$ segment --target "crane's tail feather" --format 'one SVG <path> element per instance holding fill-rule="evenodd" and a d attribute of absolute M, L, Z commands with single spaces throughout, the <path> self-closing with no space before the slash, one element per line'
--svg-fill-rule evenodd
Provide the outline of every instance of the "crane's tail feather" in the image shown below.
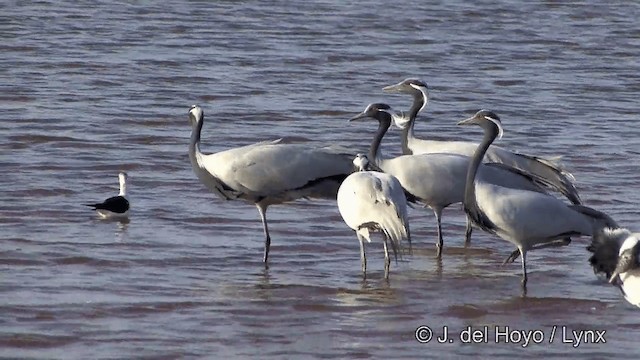
<path fill-rule="evenodd" d="M 561 163 L 562 155 L 557 155 L 559 156 L 555 156 L 548 158 L 535 157 L 540 161 L 546 163 L 550 166 L 556 168 L 561 172 L 563 176 L 567 177 L 572 183 L 576 181 L 575 176 L 571 173 L 562 167 Z"/>
<path fill-rule="evenodd" d="M 391 245 L 396 263 L 397 263 L 399 246 L 399 243 L 393 239 L 393 235 L 390 233 L 385 229 L 383 229 L 383 236 L 385 236 L 385 241 L 387 241 Z"/>
<path fill-rule="evenodd" d="M 513 167 L 524 172 L 532 177 L 538 182 L 551 189 L 560 192 L 565 196 L 574 204 L 578 205 L 582 203 L 578 192 L 574 184 L 575 178 L 571 173 L 562 168 L 559 162 L 559 158 L 549 159 L 517 153 L 515 153 L 516 157 L 504 158 L 498 156 L 494 158 L 489 157 L 488 161 L 502 163 Z"/>
<path fill-rule="evenodd" d="M 399 252 L 402 258 L 401 249 L 402 251 L 402 241 L 406 239 L 411 247 L 410 231 L 408 222 L 405 219 L 400 222 L 395 219 L 388 219 L 379 223 L 369 222 L 361 224 L 357 229 L 357 233 L 365 238 L 369 242 L 371 242 L 370 237 L 370 230 L 378 230 L 382 232 L 392 249 L 397 262 Z"/>
<path fill-rule="evenodd" d="M 603 274 L 607 279 L 610 279 L 617 265 L 619 252 L 621 246 L 625 239 L 632 234 L 627 229 L 604 227 L 594 233 L 591 244 L 587 248 L 588 251 L 592 253 L 589 262 L 596 274 Z"/>
<path fill-rule="evenodd" d="M 394 221 L 386 221 L 382 224 L 380 224 L 383 231 L 388 240 L 390 240 L 397 261 L 397 251 L 402 249 L 402 241 L 407 239 L 411 250 L 411 244 L 410 231 L 408 222 L 403 220 L 402 222 Z"/>
<path fill-rule="evenodd" d="M 589 217 L 594 220 L 592 237 L 599 232 L 603 231 L 604 228 L 608 228 L 615 229 L 620 228 L 616 221 L 608 215 L 603 212 L 599 211 L 587 206 L 581 205 L 570 205 L 569 207 Z"/>
<path fill-rule="evenodd" d="M 410 229 L 409 224 L 410 223 L 406 222 L 405 226 L 408 245 L 409 245 L 409 254 L 412 254 L 412 242 Z"/>

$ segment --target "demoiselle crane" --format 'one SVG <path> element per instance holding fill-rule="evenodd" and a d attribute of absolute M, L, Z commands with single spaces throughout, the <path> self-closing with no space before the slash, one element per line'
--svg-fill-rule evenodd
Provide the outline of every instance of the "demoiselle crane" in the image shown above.
<path fill-rule="evenodd" d="M 353 170 L 352 161 L 353 155 L 340 148 L 328 146 L 324 147 L 302 144 L 289 144 L 281 143 L 281 139 L 256 143 L 211 154 L 203 154 L 200 150 L 201 131 L 204 123 L 204 113 L 201 107 L 194 105 L 189 109 L 189 119 L 192 129 L 189 151 L 189 156 L 194 172 L 202 183 L 220 198 L 227 200 L 243 200 L 256 205 L 263 225 L 265 240 L 263 262 L 268 268 L 268 258 L 271 240 L 266 215 L 268 206 L 303 198 L 336 199 L 338 189 L 341 183 Z"/>
<path fill-rule="evenodd" d="M 623 228 L 606 228 L 594 234 L 592 242 L 587 249 L 594 254 L 588 259 L 596 273 L 602 273 L 607 276 L 608 281 L 618 287 L 627 301 L 635 306 L 640 307 L 640 233 L 635 233 Z"/>
<path fill-rule="evenodd" d="M 100 203 L 88 204 L 83 204 L 86 206 L 92 207 L 101 219 L 123 219 L 128 218 L 130 206 L 128 199 L 126 197 L 126 182 L 128 176 L 126 172 L 120 172 L 118 176 L 119 180 L 119 194 L 116 196 L 110 197 Z"/>
<path fill-rule="evenodd" d="M 404 155 L 394 158 L 387 159 L 383 157 L 379 145 L 392 122 L 392 118 L 396 113 L 389 105 L 381 103 L 374 103 L 368 105 L 364 111 L 348 120 L 353 121 L 371 118 L 378 120 L 379 126 L 370 147 L 368 156 L 371 161 L 385 172 L 394 176 L 398 179 L 407 193 L 433 210 L 436 217 L 438 238 L 436 255 L 439 259 L 442 253 L 443 239 L 441 228 L 441 220 L 442 210 L 452 204 L 462 202 L 464 198 L 465 178 L 471 159 L 470 157 L 456 154 L 436 154 Z M 480 169 L 480 177 L 486 181 L 508 187 L 542 192 L 545 190 L 529 177 L 512 168 L 502 165 L 485 164 Z"/>
<path fill-rule="evenodd" d="M 457 123 L 461 125 L 478 125 L 484 129 L 484 138 L 475 151 L 467 172 L 463 208 L 475 225 L 510 242 L 518 248 L 522 263 L 522 291 L 526 293 L 527 276 L 526 263 L 526 255 L 529 250 L 568 245 L 557 241 L 573 236 L 585 235 L 590 236 L 596 231 L 606 226 L 615 225 L 614 221 L 605 214 L 582 205 L 569 205 L 550 195 L 538 192 L 509 188 L 479 179 L 477 175 L 485 154 L 495 139 L 502 137 L 503 129 L 499 117 L 491 111 L 481 110 L 472 117 Z"/>
<path fill-rule="evenodd" d="M 413 98 L 413 104 L 408 112 L 394 118 L 395 124 L 402 129 L 401 141 L 403 154 L 446 153 L 453 153 L 468 156 L 472 156 L 478 144 L 466 141 L 442 141 L 417 138 L 414 133 L 414 126 L 417 115 L 428 105 L 428 88 L 426 82 L 413 78 L 408 78 L 396 84 L 384 87 L 383 90 L 388 93 L 410 94 Z M 545 183 L 548 189 L 555 190 L 563 194 L 574 204 L 582 204 L 574 182 L 574 177 L 555 162 L 539 157 L 513 152 L 497 146 L 493 146 L 488 149 L 484 158 L 484 162 L 499 163 L 504 164 L 515 168 L 533 176 Z"/>
<path fill-rule="evenodd" d="M 396 258 L 403 239 L 411 242 L 407 211 L 407 202 L 404 191 L 399 181 L 391 175 L 375 171 L 366 171 L 369 164 L 368 158 L 362 154 L 358 154 L 353 162 L 359 171 L 348 176 L 339 188 L 337 196 L 337 202 L 340 214 L 347 225 L 355 231 L 360 245 L 360 255 L 363 275 L 366 279 L 366 268 L 367 264 L 364 241 L 371 242 L 370 232 L 378 231 L 383 234 L 383 240 L 385 260 L 384 273 L 386 279 L 389 275 L 390 258 L 388 249 L 389 241 Z"/>

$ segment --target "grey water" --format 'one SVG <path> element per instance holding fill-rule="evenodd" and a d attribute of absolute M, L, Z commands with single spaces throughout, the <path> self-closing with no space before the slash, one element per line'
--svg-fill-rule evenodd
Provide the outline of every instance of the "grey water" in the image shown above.
<path fill-rule="evenodd" d="M 619 291 L 595 276 L 588 265 L 587 238 L 576 238 L 569 247 L 529 253 L 529 294 L 520 296 L 520 263 L 500 266 L 513 247 L 499 238 L 476 231 L 470 248 L 463 248 L 464 216 L 458 205 L 444 211 L 445 248 L 442 262 L 436 261 L 434 216 L 427 208 L 410 210 L 414 252 L 392 263 L 390 281 L 383 280 L 382 243 L 369 244 L 369 277 L 361 278 L 357 238 L 341 219 L 334 201 L 301 201 L 269 208 L 272 248 L 268 272 L 262 265 L 263 234 L 257 211 L 251 204 L 220 200 L 207 191 L 192 172 L 187 153 L 190 131 L 187 110 L 196 103 L 207 113 L 201 148 L 207 153 L 285 136 L 316 143 L 335 143 L 365 152 L 376 128 L 375 122 L 348 124 L 346 120 L 372 102 L 385 102 L 401 110 L 410 107 L 410 97 L 382 93 L 381 87 L 415 76 L 429 83 L 431 99 L 415 130 L 423 138 L 480 140 L 480 129 L 456 127 L 454 123 L 485 107 L 501 115 L 506 133 L 498 145 L 529 154 L 559 159 L 574 176 L 583 200 L 633 230 L 640 215 L 638 96 L 640 92 L 640 4 L 633 2 L 403 1 L 183 1 L 164 2 L 8 1 L 0 4 L 0 358 L 13 359 L 360 358 L 460 358 L 466 356 L 505 358 L 638 358 L 638 310 L 625 302 Z M 98 221 L 84 204 L 117 194 L 117 172 L 127 170 L 132 211 L 129 223 Z M 398 131 L 391 131 L 382 147 L 389 156 L 400 154 Z M 415 333 L 427 325 L 435 335 L 429 343 L 418 343 Z M 605 335 L 577 344 L 573 331 Z M 465 344 L 466 334 L 480 330 L 476 344 Z M 451 339 L 438 343 L 446 327 Z"/>

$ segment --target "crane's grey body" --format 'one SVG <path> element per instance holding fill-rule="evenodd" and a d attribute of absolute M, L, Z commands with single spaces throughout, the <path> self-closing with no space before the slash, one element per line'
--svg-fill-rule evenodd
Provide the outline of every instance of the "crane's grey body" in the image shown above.
<path fill-rule="evenodd" d="M 202 170 L 196 173 L 200 180 L 212 191 L 227 199 L 242 199 L 252 203 L 277 204 L 305 197 L 330 199 L 335 197 L 339 183 L 346 175 L 350 168 L 344 164 L 344 154 L 329 147 L 312 147 L 302 144 L 281 144 L 279 139 L 274 141 L 263 142 L 208 155 L 199 155 L 195 152 L 192 164 Z"/>
<path fill-rule="evenodd" d="M 608 278 L 609 282 L 617 286 L 622 292 L 626 300 L 636 306 L 640 308 L 640 233 L 635 233 L 623 228 L 605 228 L 594 234 L 593 238 L 588 250 L 593 253 L 589 260 L 594 269 L 594 272 L 603 274 Z"/>
<path fill-rule="evenodd" d="M 400 93 L 412 95 L 414 100 L 410 110 L 405 114 L 395 116 L 394 121 L 396 125 L 402 128 L 402 150 L 404 154 L 453 153 L 472 157 L 478 145 L 477 143 L 462 141 L 442 141 L 417 138 L 414 134 L 414 126 L 417 115 L 425 108 L 428 102 L 428 89 L 426 83 L 418 79 L 408 78 L 397 84 L 385 87 L 384 91 L 391 93 Z M 580 204 L 581 202 L 578 192 L 573 183 L 574 177 L 553 161 L 533 156 L 513 152 L 493 145 L 485 154 L 483 162 L 500 163 L 512 167 L 531 175 L 537 179 L 548 188 L 560 192 L 575 204 Z"/>
<path fill-rule="evenodd" d="M 269 205 L 278 204 L 302 198 L 335 199 L 341 182 L 352 172 L 351 155 L 342 149 L 331 147 L 316 147 L 303 144 L 284 144 L 279 140 L 261 142 L 212 154 L 203 154 L 199 148 L 201 132 L 204 120 L 204 113 L 199 106 L 193 105 L 189 112 L 189 119 L 193 128 L 189 150 L 190 160 L 195 173 L 202 183 L 211 191 L 220 197 L 227 200 L 239 199 L 256 205 L 260 213 L 265 235 L 264 263 L 267 267 L 270 239 L 266 217 L 266 211 Z"/>
<path fill-rule="evenodd" d="M 436 216 L 438 233 L 437 256 L 440 257 L 443 244 L 441 228 L 441 214 L 443 209 L 454 203 L 460 203 L 464 200 L 465 184 L 465 178 L 472 158 L 466 156 L 447 153 L 437 154 L 403 155 L 395 158 L 387 159 L 383 158 L 380 149 L 380 144 L 392 121 L 393 111 L 387 104 L 369 104 L 364 111 L 351 119 L 356 120 L 370 117 L 378 120 L 379 124 L 378 130 L 372 142 L 369 152 L 369 157 L 383 171 L 396 177 L 407 192 L 433 210 Z M 506 166 L 500 166 L 482 165 L 477 176 L 487 183 L 497 184 L 501 186 L 538 192 L 546 191 L 530 178 L 517 171 Z"/>
<path fill-rule="evenodd" d="M 568 205 L 548 194 L 504 187 L 499 185 L 486 183 L 477 176 L 484 154 L 498 135 L 502 134 L 500 119 L 493 112 L 482 110 L 470 118 L 458 123 L 462 125 L 480 125 L 485 131 L 485 135 L 474 155 L 467 174 L 464 201 L 465 211 L 474 224 L 486 231 L 497 235 L 518 247 L 522 262 L 522 289 L 526 292 L 527 275 L 526 266 L 526 254 L 528 250 L 567 245 L 567 243 L 553 241 L 576 235 L 592 235 L 594 231 L 607 225 L 616 223 L 606 215 L 596 210 L 580 205 Z"/>
<path fill-rule="evenodd" d="M 348 226 L 355 231 L 360 244 L 360 250 L 363 275 L 366 277 L 366 256 L 364 248 L 364 240 L 371 243 L 370 231 L 382 231 L 385 254 L 385 278 L 388 278 L 390 260 L 388 252 L 388 242 L 389 240 L 396 257 L 402 241 L 406 240 L 410 242 L 410 231 L 407 212 L 407 203 L 403 188 L 398 180 L 390 174 L 372 171 L 365 171 L 368 161 L 364 155 L 358 154 L 354 162 L 360 171 L 349 175 L 341 185 L 337 195 L 338 208 L 343 219 Z"/>

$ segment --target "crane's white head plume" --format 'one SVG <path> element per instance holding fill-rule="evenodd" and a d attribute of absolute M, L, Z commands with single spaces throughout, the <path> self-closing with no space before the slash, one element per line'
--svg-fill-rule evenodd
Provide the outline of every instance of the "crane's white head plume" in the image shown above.
<path fill-rule="evenodd" d="M 613 283 L 620 275 L 636 268 L 640 267 L 639 259 L 640 257 L 640 242 L 638 238 L 634 236 L 629 236 L 623 243 L 620 248 L 619 253 L 618 261 L 615 269 L 609 280 L 610 283 Z"/>
<path fill-rule="evenodd" d="M 194 126 L 199 123 L 202 119 L 204 114 L 202 108 L 197 105 L 192 105 L 189 110 L 189 121 L 192 126 Z"/>
<path fill-rule="evenodd" d="M 478 125 L 481 127 L 486 129 L 488 127 L 493 128 L 490 130 L 497 131 L 497 138 L 500 139 L 503 135 L 503 129 L 500 118 L 494 112 L 487 110 L 480 110 L 472 117 L 458 122 L 458 125 Z"/>
<path fill-rule="evenodd" d="M 353 161 L 353 163 L 358 170 L 359 171 L 365 171 L 369 165 L 369 160 L 367 156 L 363 154 L 359 153 L 360 154 L 357 154 Z"/>

